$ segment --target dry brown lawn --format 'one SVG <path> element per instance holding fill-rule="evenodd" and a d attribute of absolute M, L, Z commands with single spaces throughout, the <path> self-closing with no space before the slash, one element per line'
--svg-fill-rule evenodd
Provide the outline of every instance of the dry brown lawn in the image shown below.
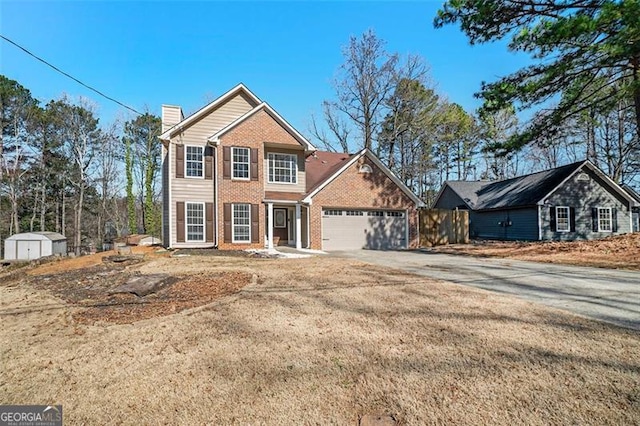
<path fill-rule="evenodd" d="M 124 324 L 114 324 L 97 316 L 92 324 L 77 321 L 77 314 L 92 309 L 54 295 L 56 291 L 30 281 L 27 275 L 0 281 L 0 402 L 7 404 L 32 403 L 63 404 L 66 424 L 355 424 L 366 413 L 389 413 L 401 424 L 640 424 L 640 334 L 523 301 L 348 260 L 326 257 L 302 259 L 261 259 L 194 256 L 177 258 L 155 258 L 126 269 L 125 273 L 169 273 L 184 277 L 235 273 L 258 278 L 238 291 L 202 306 Z"/>
<path fill-rule="evenodd" d="M 555 263 L 610 268 L 640 270 L 640 233 L 635 233 L 611 237 L 599 240 L 566 242 L 513 242 L 491 241 L 477 241 L 471 244 L 459 244 L 435 247 L 429 250 L 445 253 L 469 255 L 480 257 L 497 257 L 548 263 Z"/>

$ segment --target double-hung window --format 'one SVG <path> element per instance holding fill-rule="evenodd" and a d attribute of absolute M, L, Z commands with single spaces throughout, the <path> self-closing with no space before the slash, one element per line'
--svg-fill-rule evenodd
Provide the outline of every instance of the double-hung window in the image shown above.
<path fill-rule="evenodd" d="M 297 183 L 297 155 L 290 154 L 268 153 L 268 183 L 286 183 L 293 184 Z"/>
<path fill-rule="evenodd" d="M 563 207 L 556 207 L 556 230 L 559 232 L 569 232 L 571 228 L 570 221 L 570 208 L 562 206 Z"/>
<path fill-rule="evenodd" d="M 612 232 L 613 228 L 612 221 L 613 223 L 612 216 L 612 208 L 598 208 L 598 232 Z"/>
<path fill-rule="evenodd" d="M 185 174 L 188 177 L 203 177 L 203 155 L 204 151 L 202 146 L 186 146 L 186 151 Z"/>
<path fill-rule="evenodd" d="M 237 179 L 248 180 L 250 177 L 250 149 L 242 147 L 232 147 L 232 175 L 233 179 Z"/>
<path fill-rule="evenodd" d="M 186 240 L 190 242 L 203 242 L 205 239 L 205 226 L 204 203 L 186 203 Z"/>
<path fill-rule="evenodd" d="M 232 204 L 232 240 L 234 243 L 241 242 L 250 242 L 251 240 L 250 230 L 251 226 L 251 221 L 250 204 Z"/>

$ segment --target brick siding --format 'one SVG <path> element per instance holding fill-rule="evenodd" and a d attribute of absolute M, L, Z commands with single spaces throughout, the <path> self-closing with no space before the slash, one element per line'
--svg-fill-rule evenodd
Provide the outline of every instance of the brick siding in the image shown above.
<path fill-rule="evenodd" d="M 310 212 L 310 245 L 312 249 L 322 249 L 322 208 L 341 208 L 374 209 L 407 210 L 409 231 L 409 248 L 416 248 L 419 242 L 418 227 L 418 213 L 414 201 L 403 192 L 385 173 L 366 157 L 362 157 L 313 197 Z M 360 167 L 364 164 L 371 166 L 372 173 L 359 173 Z"/>

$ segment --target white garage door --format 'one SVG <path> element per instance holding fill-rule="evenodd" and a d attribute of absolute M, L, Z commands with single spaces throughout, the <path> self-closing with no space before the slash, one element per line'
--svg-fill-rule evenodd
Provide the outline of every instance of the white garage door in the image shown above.
<path fill-rule="evenodd" d="M 323 209 L 322 226 L 322 245 L 324 250 L 338 250 L 373 249 L 398 249 L 407 247 L 406 235 L 407 225 L 406 211 L 373 210 Z"/>

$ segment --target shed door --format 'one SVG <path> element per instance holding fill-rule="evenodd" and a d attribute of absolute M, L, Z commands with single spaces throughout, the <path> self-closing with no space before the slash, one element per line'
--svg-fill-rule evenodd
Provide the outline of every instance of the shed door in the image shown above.
<path fill-rule="evenodd" d="M 17 246 L 17 259 L 24 260 L 29 260 L 36 259 L 41 257 L 41 241 L 37 240 L 33 241 L 25 240 L 16 240 Z"/>
<path fill-rule="evenodd" d="M 322 226 L 322 245 L 324 250 L 343 250 L 372 249 L 380 250 L 406 248 L 407 244 L 406 238 L 407 220 L 406 211 L 366 210 L 338 209 L 323 209 Z"/>

